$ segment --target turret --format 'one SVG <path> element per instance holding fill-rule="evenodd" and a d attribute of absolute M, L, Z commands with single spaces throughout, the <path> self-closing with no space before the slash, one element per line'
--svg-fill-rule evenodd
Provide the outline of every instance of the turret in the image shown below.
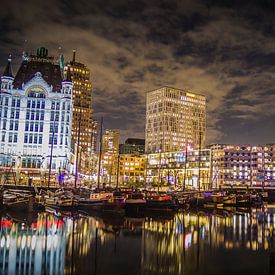
<path fill-rule="evenodd" d="M 12 86 L 14 78 L 12 73 L 11 60 L 11 55 L 9 55 L 8 62 L 4 71 L 3 75 L 1 77 L 1 90 L 11 90 L 13 85 Z"/>
<path fill-rule="evenodd" d="M 62 81 L 62 93 L 65 94 L 69 95 L 71 98 L 72 94 L 72 91 L 73 85 L 71 77 L 70 66 L 71 65 L 68 65 L 66 73 L 66 77 L 65 80 Z"/>

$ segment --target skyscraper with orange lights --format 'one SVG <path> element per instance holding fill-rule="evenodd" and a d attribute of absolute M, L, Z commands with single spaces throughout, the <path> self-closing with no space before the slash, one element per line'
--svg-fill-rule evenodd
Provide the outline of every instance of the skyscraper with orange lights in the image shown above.
<path fill-rule="evenodd" d="M 89 173 L 90 159 L 93 152 L 94 154 L 95 134 L 94 123 L 92 117 L 93 112 L 92 105 L 92 83 L 90 77 L 90 69 L 87 68 L 86 65 L 76 61 L 76 53 L 77 52 L 73 51 L 73 59 L 69 62 L 65 68 L 65 74 L 69 65 L 70 67 L 71 78 L 73 82 L 73 98 L 74 104 L 73 111 L 72 134 L 75 144 L 79 145 L 77 150 L 79 155 L 78 157 L 79 163 L 79 171 L 83 173 Z"/>

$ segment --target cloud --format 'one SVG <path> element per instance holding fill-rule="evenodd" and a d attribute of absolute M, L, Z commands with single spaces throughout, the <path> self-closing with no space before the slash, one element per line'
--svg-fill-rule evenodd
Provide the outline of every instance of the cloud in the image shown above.
<path fill-rule="evenodd" d="M 122 140 L 128 137 L 143 137 L 145 125 L 145 92 L 166 85 L 193 91 L 207 96 L 207 143 L 239 140 L 239 128 L 248 133 L 245 138 L 252 142 L 261 142 L 264 138 L 260 133 L 251 135 L 251 123 L 256 127 L 274 115 L 275 106 L 274 95 L 275 31 L 272 5 L 266 6 L 257 1 L 245 1 L 241 4 L 237 1 L 208 1 L 125 1 L 93 1 L 83 0 L 71 2 L 49 0 L 42 2 L 28 1 L 4 1 L 0 11 L 0 29 L 1 33 L 0 54 L 2 69 L 5 65 L 7 56 L 11 51 L 14 55 L 15 66 L 20 64 L 20 55 L 23 50 L 33 51 L 41 45 L 47 46 L 52 55 L 59 56 L 58 47 L 61 45 L 66 58 L 70 60 L 72 50 L 77 48 L 77 60 L 86 64 L 91 70 L 91 76 L 93 83 L 93 105 L 96 117 L 104 116 L 105 128 L 121 128 Z M 275 135 L 275 130 L 264 132 L 271 137 Z"/>

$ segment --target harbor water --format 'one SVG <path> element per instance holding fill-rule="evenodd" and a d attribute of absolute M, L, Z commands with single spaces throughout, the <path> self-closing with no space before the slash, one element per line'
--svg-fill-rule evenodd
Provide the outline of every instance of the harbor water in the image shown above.
<path fill-rule="evenodd" d="M 202 211 L 197 210 L 183 211 L 173 214 L 158 214 L 147 216 L 119 216 L 111 215 L 90 216 L 82 214 L 41 212 L 36 214 L 12 213 L 1 213 L 0 242 L 0 274 L 93 274 L 102 275 L 175 274 L 207 274 L 211 275 L 222 274 L 257 274 L 261 275 L 274 274 L 275 250 L 275 210 L 266 208 L 248 210 L 231 208 L 227 211 L 222 210 Z"/>

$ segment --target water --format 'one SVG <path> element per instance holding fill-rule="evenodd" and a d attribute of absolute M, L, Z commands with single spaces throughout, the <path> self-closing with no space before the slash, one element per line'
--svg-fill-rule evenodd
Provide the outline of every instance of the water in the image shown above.
<path fill-rule="evenodd" d="M 96 274 L 100 275 L 135 274 L 187 274 L 207 274 L 211 275 L 220 274 L 275 274 L 275 266 L 271 264 L 275 262 L 275 240 L 274 236 L 275 214 L 269 209 L 252 210 L 248 212 L 240 213 L 233 209 L 233 211 L 213 213 L 202 212 L 184 212 L 169 216 L 155 217 L 116 217 L 112 216 L 98 217 L 88 217 L 80 216 L 74 217 L 58 216 L 47 213 L 41 213 L 33 216 L 5 213 L 1 215 L 0 244 L 0 274 Z"/>

